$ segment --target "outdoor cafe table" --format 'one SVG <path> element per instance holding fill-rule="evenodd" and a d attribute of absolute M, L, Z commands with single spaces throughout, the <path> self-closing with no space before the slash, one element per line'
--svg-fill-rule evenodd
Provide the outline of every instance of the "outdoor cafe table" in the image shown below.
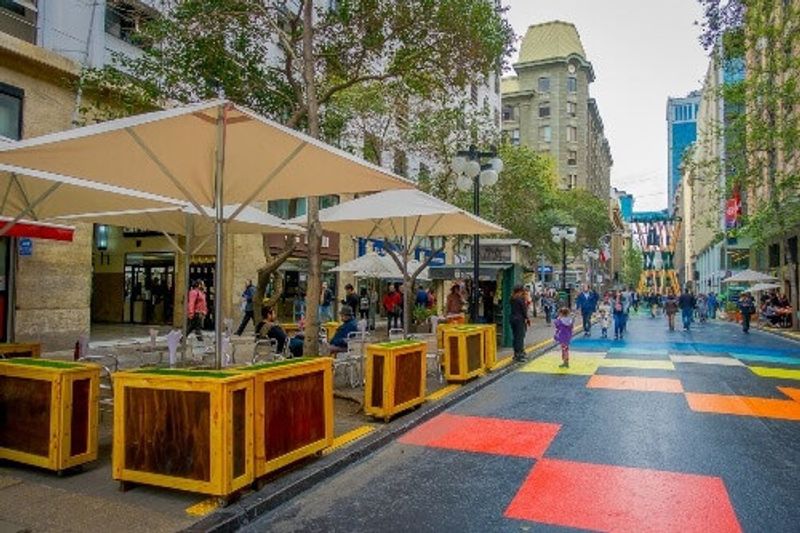
<path fill-rule="evenodd" d="M 364 410 L 366 414 L 388 421 L 394 415 L 425 402 L 426 388 L 426 360 L 427 343 L 408 340 L 400 340 L 368 345 L 366 351 L 366 376 Z"/>
<path fill-rule="evenodd" d="M 16 358 L 0 361 L 0 458 L 37 466 L 59 472 L 96 459 L 98 448 L 99 385 L 100 367 L 93 364 L 29 358 Z"/>
<path fill-rule="evenodd" d="M 484 353 L 485 339 L 485 328 L 471 325 L 464 325 L 444 330 L 444 372 L 445 378 L 449 381 L 463 382 L 482 374 L 485 369 L 485 357 Z"/>

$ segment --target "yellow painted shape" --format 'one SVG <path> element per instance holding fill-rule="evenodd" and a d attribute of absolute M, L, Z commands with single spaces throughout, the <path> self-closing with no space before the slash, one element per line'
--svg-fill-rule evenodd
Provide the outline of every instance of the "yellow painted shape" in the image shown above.
<path fill-rule="evenodd" d="M 370 425 L 365 425 L 354 429 L 333 439 L 333 444 L 322 452 L 325 455 L 329 454 L 336 450 L 346 446 L 360 439 L 373 432 L 376 428 Z"/>
<path fill-rule="evenodd" d="M 195 517 L 202 517 L 209 514 L 221 506 L 221 501 L 217 498 L 209 498 L 187 508 L 185 511 L 187 515 Z"/>
<path fill-rule="evenodd" d="M 800 380 L 800 370 L 794 369 L 789 369 L 753 366 L 749 367 L 752 372 L 760 377 L 785 379 Z"/>
<path fill-rule="evenodd" d="M 508 356 L 497 361 L 491 368 L 491 370 L 497 370 L 509 365 L 513 360 L 512 356 Z"/>
<path fill-rule="evenodd" d="M 675 370 L 674 364 L 668 360 L 655 360 L 633 359 L 627 359 L 622 358 L 618 359 L 602 359 L 599 366 L 603 367 L 624 368 L 647 369 Z"/>
<path fill-rule="evenodd" d="M 458 390 L 462 386 L 459 384 L 451 384 L 447 386 L 432 393 L 425 398 L 429 401 L 434 401 L 439 400 Z"/>
<path fill-rule="evenodd" d="M 603 357 L 571 355 L 569 360 L 570 368 L 558 368 L 563 363 L 560 354 L 553 353 L 544 355 L 527 364 L 520 369 L 521 372 L 589 376 L 595 373 Z"/>

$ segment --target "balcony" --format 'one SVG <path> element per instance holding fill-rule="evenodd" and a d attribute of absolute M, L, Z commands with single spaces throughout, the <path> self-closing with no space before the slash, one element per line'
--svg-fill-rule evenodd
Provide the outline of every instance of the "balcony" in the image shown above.
<path fill-rule="evenodd" d="M 35 2 L 30 0 L 0 0 L 0 32 L 5 33 L 32 44 L 36 43 L 36 28 L 37 15 Z"/>

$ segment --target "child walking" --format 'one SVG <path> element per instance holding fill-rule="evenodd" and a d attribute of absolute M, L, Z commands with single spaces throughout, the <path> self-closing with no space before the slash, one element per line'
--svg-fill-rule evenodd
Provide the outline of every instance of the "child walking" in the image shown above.
<path fill-rule="evenodd" d="M 555 331 L 554 340 L 561 345 L 562 357 L 562 364 L 558 367 L 563 368 L 569 368 L 569 345 L 571 341 L 573 332 L 573 318 L 570 314 L 569 308 L 563 307 L 558 311 L 558 316 L 554 321 Z"/>
<path fill-rule="evenodd" d="M 598 310 L 600 318 L 601 333 L 601 337 L 605 340 L 608 336 L 608 330 L 610 326 L 611 322 L 611 306 L 609 297 L 606 293 L 602 302 L 598 305 Z"/>

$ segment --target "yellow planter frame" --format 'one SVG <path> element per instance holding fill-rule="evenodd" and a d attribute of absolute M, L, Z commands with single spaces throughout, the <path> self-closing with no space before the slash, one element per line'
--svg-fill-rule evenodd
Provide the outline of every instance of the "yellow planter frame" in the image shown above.
<path fill-rule="evenodd" d="M 462 325 L 447 330 L 444 335 L 444 375 L 446 380 L 458 382 L 466 381 L 485 373 L 485 328 L 467 325 Z M 479 336 L 479 352 L 477 361 L 471 361 L 468 351 L 469 347 L 468 337 Z"/>
<path fill-rule="evenodd" d="M 366 377 L 364 406 L 365 414 L 387 421 L 396 414 L 421 404 L 426 400 L 427 342 L 409 342 L 401 341 L 367 345 L 366 353 Z M 419 358 L 420 369 L 419 394 L 398 403 L 397 392 L 398 383 L 397 376 L 398 359 L 402 356 L 407 356 L 411 354 Z M 376 385 L 375 381 L 376 361 L 378 357 L 382 358 L 382 368 L 378 369 L 381 374 L 381 405 L 374 401 Z"/>
<path fill-rule="evenodd" d="M 41 358 L 41 343 L 0 343 L 0 360 L 18 357 L 31 358 Z"/>
<path fill-rule="evenodd" d="M 283 467 L 315 454 L 332 445 L 334 437 L 334 408 L 332 359 L 328 357 L 306 358 L 299 362 L 289 360 L 278 363 L 264 365 L 263 370 L 257 367 L 238 369 L 243 375 L 250 375 L 254 379 L 255 401 L 254 411 L 255 445 L 254 451 L 255 463 L 255 477 L 258 478 Z M 270 460 L 266 456 L 266 395 L 265 388 L 268 384 L 320 372 L 323 376 L 323 390 L 318 392 L 323 395 L 324 437 Z"/>
<path fill-rule="evenodd" d="M 100 366 L 94 364 L 45 360 L 33 358 L 17 358 L 0 362 L 0 376 L 46 382 L 50 382 L 49 439 L 47 456 L 0 446 L 0 458 L 27 464 L 56 471 L 61 471 L 97 459 L 98 449 L 99 389 Z M 89 379 L 86 403 L 87 412 L 86 425 L 86 452 L 75 455 L 71 455 L 74 382 Z M 41 366 L 50 363 L 67 367 Z M 36 364 L 25 364 L 25 361 L 39 362 Z"/>
<path fill-rule="evenodd" d="M 114 387 L 113 478 L 120 481 L 146 484 L 224 497 L 252 483 L 254 478 L 253 419 L 253 380 L 251 376 L 231 373 L 224 377 L 204 377 L 204 372 L 182 371 L 169 372 L 163 369 L 162 373 L 128 372 L 118 372 L 113 375 Z M 209 395 L 208 445 L 209 449 L 209 479 L 205 480 L 127 468 L 125 455 L 126 443 L 126 391 L 132 389 L 142 389 L 185 392 L 203 392 Z M 243 411 L 244 423 L 243 462 L 243 474 L 234 477 L 234 393 L 241 390 L 245 391 Z"/>
<path fill-rule="evenodd" d="M 497 326 L 494 324 L 479 324 L 472 326 L 482 329 L 484 333 L 483 364 L 485 369 L 490 372 L 497 362 Z"/>
<path fill-rule="evenodd" d="M 342 324 L 341 322 L 331 321 L 321 324 L 321 326 L 325 329 L 327 340 L 330 343 L 334 336 L 337 330 Z"/>

